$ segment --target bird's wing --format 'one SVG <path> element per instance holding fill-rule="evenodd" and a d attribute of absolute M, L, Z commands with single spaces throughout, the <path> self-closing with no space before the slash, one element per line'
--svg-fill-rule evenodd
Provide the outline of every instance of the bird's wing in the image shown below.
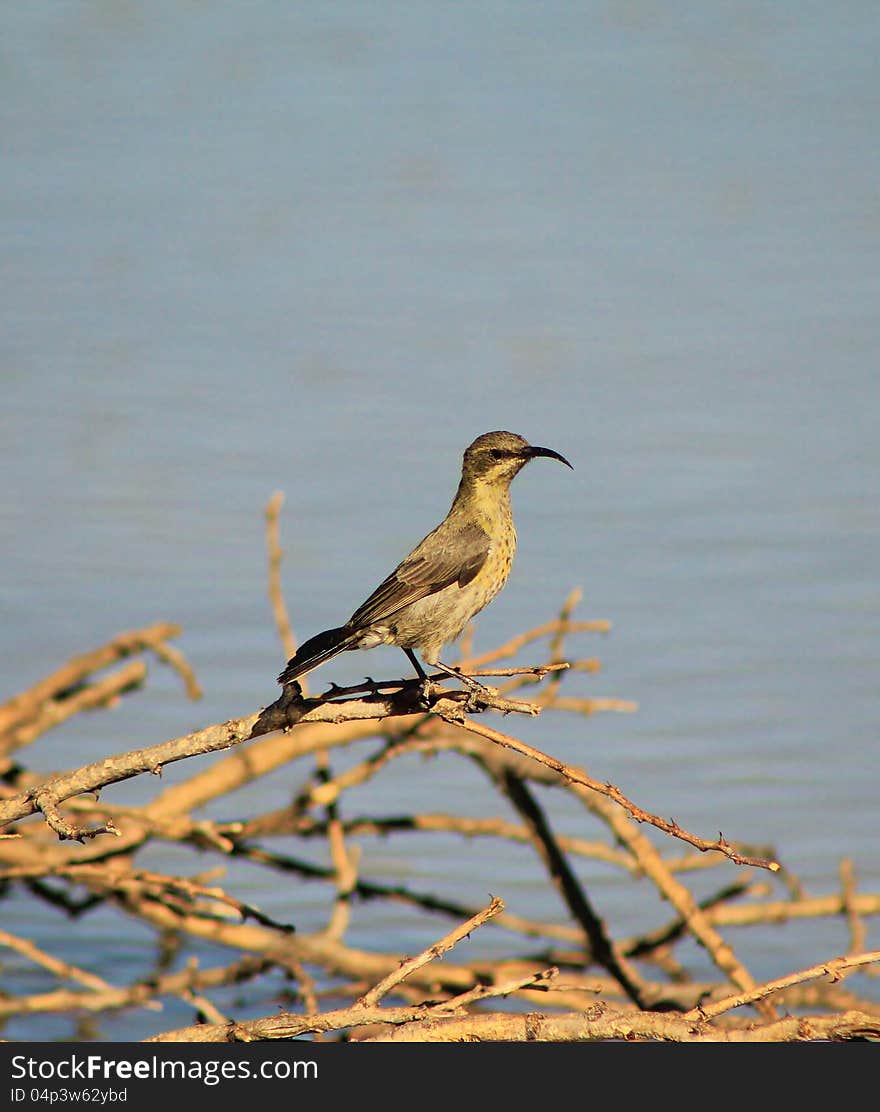
<path fill-rule="evenodd" d="M 440 529 L 429 535 L 379 586 L 351 617 L 348 624 L 355 627 L 363 627 L 382 622 L 407 605 L 438 592 L 454 583 L 462 588 L 473 580 L 485 563 L 490 547 L 490 539 L 483 529 L 473 523 L 454 531 L 445 542 L 441 540 Z"/>

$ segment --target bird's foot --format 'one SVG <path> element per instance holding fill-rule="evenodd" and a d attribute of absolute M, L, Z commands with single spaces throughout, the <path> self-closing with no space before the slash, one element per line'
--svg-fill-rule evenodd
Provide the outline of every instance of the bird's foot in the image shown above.
<path fill-rule="evenodd" d="M 503 701 L 500 691 L 496 688 L 481 684 L 474 681 L 472 686 L 468 685 L 464 693 L 465 697 L 463 701 L 464 709 L 469 713 L 480 713 L 488 709 L 500 707 L 499 700 Z"/>
<path fill-rule="evenodd" d="M 488 688 L 481 685 L 477 688 L 467 688 L 463 702 L 463 708 L 468 713 L 479 713 L 485 710 L 490 705 L 491 693 Z"/>
<path fill-rule="evenodd" d="M 464 695 L 463 704 L 466 711 L 472 713 L 477 713 L 492 705 L 499 695 L 498 691 L 483 684 L 473 677 L 459 669 L 438 662 L 438 666 L 448 675 L 452 678 L 460 681 L 464 689 L 460 694 Z"/>
<path fill-rule="evenodd" d="M 437 686 L 429 677 L 426 676 L 418 682 L 416 700 L 417 698 L 417 704 L 422 710 L 427 711 L 431 709 L 434 694 Z"/>

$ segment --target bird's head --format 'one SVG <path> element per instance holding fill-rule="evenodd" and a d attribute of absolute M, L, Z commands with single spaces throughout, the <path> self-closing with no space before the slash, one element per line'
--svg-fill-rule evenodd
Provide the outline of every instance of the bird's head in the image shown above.
<path fill-rule="evenodd" d="M 479 436 L 466 450 L 463 457 L 462 482 L 479 482 L 491 485 L 508 485 L 525 464 L 537 457 L 553 458 L 571 468 L 570 462 L 557 452 L 547 448 L 533 446 L 519 435 L 504 431 L 493 431 Z"/>

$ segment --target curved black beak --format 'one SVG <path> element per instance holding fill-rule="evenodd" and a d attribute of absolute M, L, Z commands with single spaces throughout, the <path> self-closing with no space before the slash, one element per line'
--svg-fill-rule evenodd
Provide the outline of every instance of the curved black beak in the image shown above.
<path fill-rule="evenodd" d="M 567 459 L 559 453 L 551 449 L 534 446 L 530 446 L 528 450 L 529 458 L 542 457 L 552 458 L 557 460 L 572 469 L 574 468 Z"/>

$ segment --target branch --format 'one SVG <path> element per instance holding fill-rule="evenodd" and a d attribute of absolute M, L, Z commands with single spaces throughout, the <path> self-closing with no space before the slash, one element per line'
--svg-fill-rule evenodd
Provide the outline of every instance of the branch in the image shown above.
<path fill-rule="evenodd" d="M 267 547 L 269 560 L 268 591 L 272 611 L 284 652 L 288 658 L 294 655 L 296 646 L 282 589 L 280 570 L 283 553 L 279 537 L 279 515 L 284 502 L 284 494 L 278 490 L 270 499 L 265 509 L 266 523 Z"/>
<path fill-rule="evenodd" d="M 863 1012 L 853 1011 L 837 1016 L 815 1016 L 793 1017 L 748 1029 L 728 1030 L 711 1028 L 696 1033 L 688 1021 L 668 1013 L 623 1012 L 609 1009 L 599 1003 L 587 1011 L 551 1016 L 540 1013 L 523 1015 L 491 1014 L 417 1022 L 401 1016 L 396 1030 L 370 1037 L 368 1042 L 459 1042 L 463 1041 L 568 1042 L 778 1042 L 876 1040 L 880 1037 L 880 1020 Z"/>
<path fill-rule="evenodd" d="M 105 645 L 88 653 L 71 658 L 66 664 L 24 692 L 0 705 L 0 738 L 14 727 L 36 716 L 47 701 L 58 697 L 80 685 L 86 676 L 103 669 L 124 658 L 143 651 L 151 651 L 180 669 L 181 655 L 170 653 L 165 642 L 181 633 L 181 627 L 171 623 L 160 623 L 140 630 L 120 634 Z M 198 689 L 190 672 L 183 672 L 191 695 Z"/>
<path fill-rule="evenodd" d="M 367 1007 L 373 1006 L 394 987 L 411 974 L 431 961 L 452 949 L 456 943 L 505 909 L 503 901 L 494 896 L 488 906 L 417 956 L 403 961 L 401 965 L 360 998 L 358 1004 Z"/>
<path fill-rule="evenodd" d="M 571 913 L 580 925 L 588 943 L 590 956 L 610 973 L 618 982 L 628 997 L 640 1007 L 646 1007 L 646 986 L 634 968 L 607 935 L 604 924 L 594 909 L 556 841 L 544 814 L 533 795 L 523 780 L 507 769 L 492 774 L 496 782 L 520 814 L 526 823 L 538 853 Z"/>
<path fill-rule="evenodd" d="M 112 991 L 113 987 L 101 978 L 85 970 L 56 958 L 37 947 L 28 940 L 19 938 L 5 931 L 0 931 L 0 945 L 15 951 L 63 979 L 76 981 L 94 992 Z M 0 1010 L 0 1018 L 4 1014 Z"/>
<path fill-rule="evenodd" d="M 49 778 L 37 787 L 0 802 L 0 826 L 26 817 L 40 810 L 45 813 L 72 796 L 96 792 L 109 785 L 146 773 L 160 776 L 163 766 L 191 757 L 224 751 L 278 727 L 270 717 L 260 724 L 261 715 L 252 715 L 207 727 L 176 739 L 145 748 L 133 750 Z M 322 704 L 311 708 L 296 720 L 311 723 L 362 720 L 371 722 L 390 714 L 409 714 L 413 711 L 406 702 L 395 699 L 380 699 L 374 702 L 368 700 L 350 701 L 341 715 L 338 706 Z M 303 753 L 331 744 L 325 735 L 319 740 L 307 734 L 293 744 Z M 65 838 L 92 837 L 89 830 L 77 830 L 62 821 L 58 821 L 58 833 Z M 346 743 L 356 736 L 368 736 L 372 729 L 341 733 L 338 743 Z M 283 709 L 280 713 L 279 723 L 284 721 Z"/>
<path fill-rule="evenodd" d="M 842 971 L 865 965 L 880 962 L 880 950 L 846 956 L 805 969 L 757 986 L 751 990 L 708 1004 L 699 1005 L 686 1014 L 685 1018 L 697 1020 L 710 1020 L 736 1007 L 757 1002 L 781 990 L 802 982 L 828 975 L 834 981 L 840 980 Z"/>
<path fill-rule="evenodd" d="M 749 857 L 739 853 L 721 836 L 713 843 L 686 831 L 674 821 L 664 819 L 640 808 L 625 796 L 615 785 L 594 780 L 578 769 L 549 756 L 519 740 L 466 718 L 462 714 L 437 707 L 434 711 L 447 722 L 477 734 L 534 760 L 553 770 L 570 783 L 586 787 L 610 798 L 621 806 L 638 822 L 647 822 L 668 834 L 687 842 L 704 852 L 715 851 L 722 853 L 737 864 L 763 868 L 776 873 L 781 867 L 778 862 Z"/>
<path fill-rule="evenodd" d="M 474 666 L 486 664 L 512 655 L 527 645 L 545 636 L 562 633 L 566 634 L 581 631 L 610 632 L 612 622 L 602 619 L 579 621 L 571 621 L 564 617 L 551 620 L 511 639 L 495 649 L 476 656 L 470 657 L 463 661 L 461 666 L 468 670 Z"/>
<path fill-rule="evenodd" d="M 121 696 L 139 688 L 146 678 L 147 668 L 143 661 L 137 660 L 128 663 L 118 670 L 91 683 L 84 684 L 43 702 L 31 717 L 10 728 L 2 740 L 1 749 L 8 754 L 31 743 L 48 730 L 57 726 L 78 713 L 116 705 Z"/>
<path fill-rule="evenodd" d="M 138 982 L 124 989 L 108 985 L 89 992 L 61 990 L 16 998 L 0 998 L 0 1019 L 26 1014 L 64 1012 L 83 1012 L 94 1013 L 130 1007 L 142 1007 L 158 1011 L 160 1006 L 155 998 L 162 996 L 184 996 L 194 990 L 241 983 L 255 977 L 272 968 L 272 961 L 248 956 L 223 967 L 201 971 L 193 967 L 185 970 Z"/>

